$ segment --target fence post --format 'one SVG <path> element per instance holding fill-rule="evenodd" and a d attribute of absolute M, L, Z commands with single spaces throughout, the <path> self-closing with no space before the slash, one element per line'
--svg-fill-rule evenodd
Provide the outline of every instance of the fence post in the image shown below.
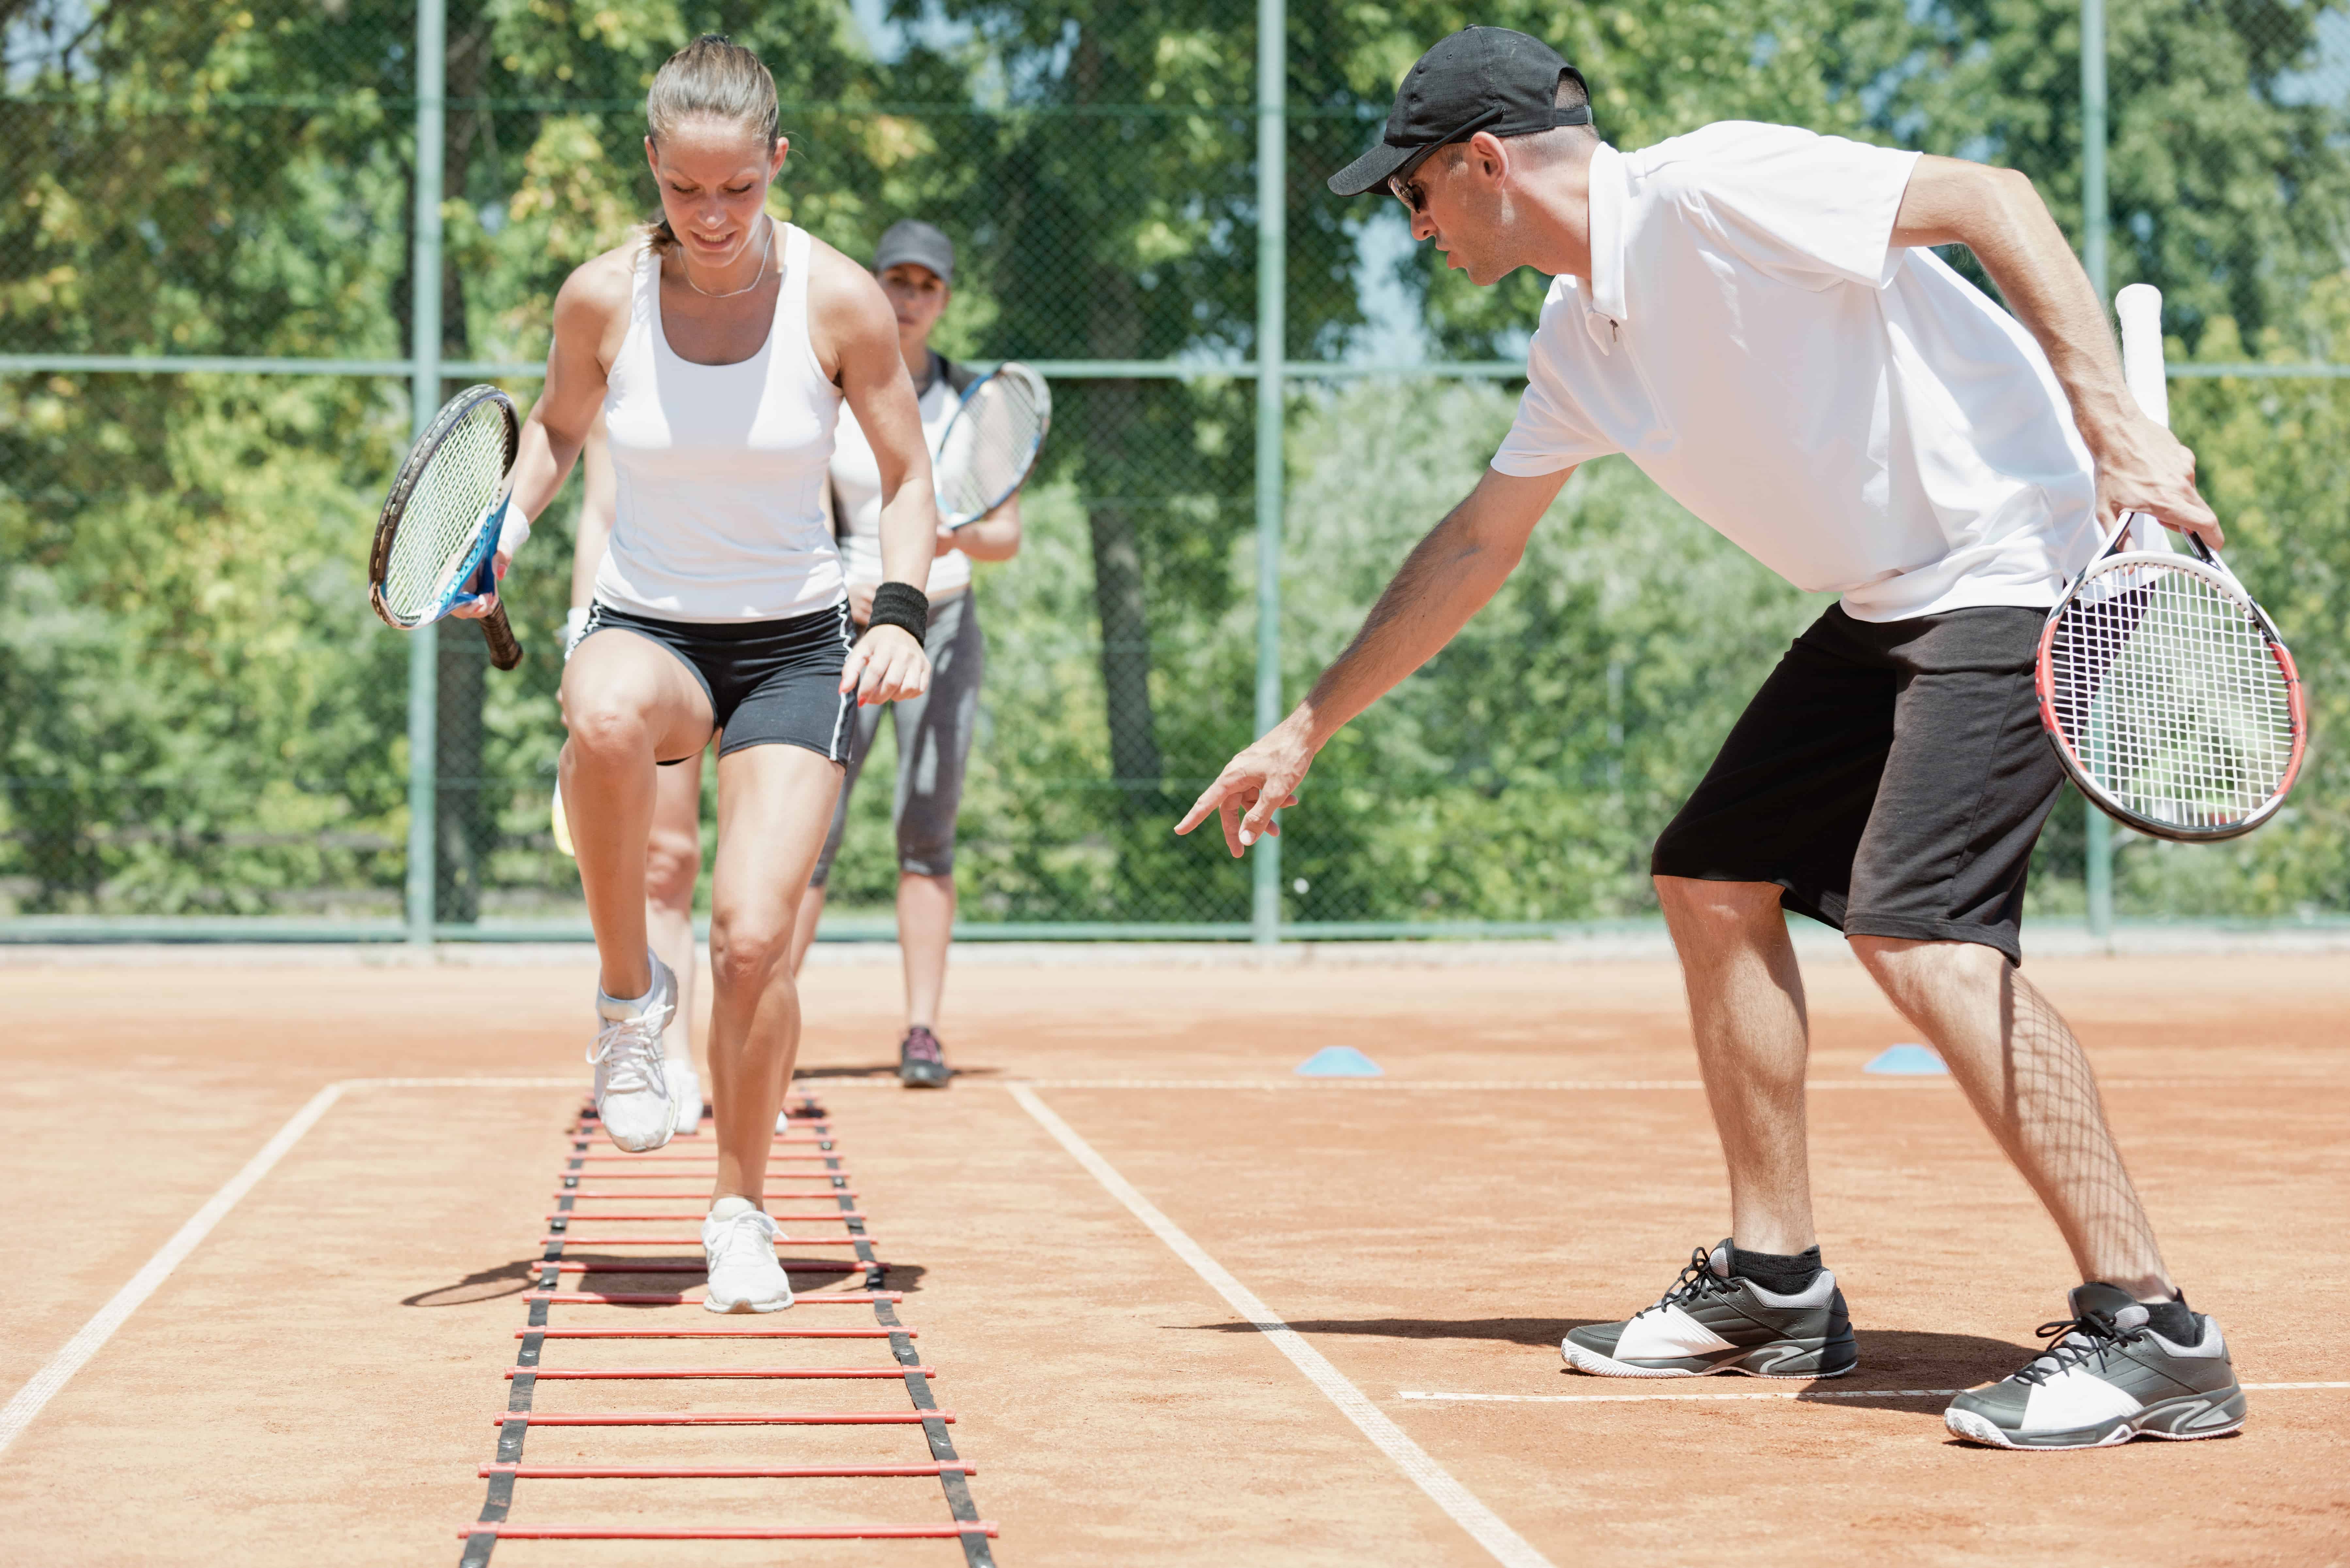
<path fill-rule="evenodd" d="M 421 433 L 441 402 L 442 217 L 445 74 L 445 0 L 419 0 L 416 28 L 411 343 L 412 437 Z M 405 885 L 406 917 L 411 942 L 430 944 L 436 915 L 436 806 L 438 704 L 436 628 L 428 625 L 411 632 L 408 639 L 409 828 Z"/>
<path fill-rule="evenodd" d="M 1263 735 L 1283 717 L 1280 632 L 1283 505 L 1285 474 L 1284 444 L 1285 301 L 1285 0 L 1258 0 L 1257 179 L 1258 246 L 1257 262 L 1255 497 L 1258 636 L 1254 712 L 1256 734 Z M 1267 946 L 1279 942 L 1282 913 L 1280 838 L 1268 836 L 1251 848 L 1253 941 Z"/>
<path fill-rule="evenodd" d="M 2104 0 L 2080 0 L 2082 242 L 2084 268 L 2102 306 L 2108 299 L 2108 233 L 2110 214 L 2106 165 L 2108 141 L 2106 31 Z M 2111 821 L 2096 805 L 2085 799 L 2086 917 L 2090 935 L 2098 942 L 2110 944 L 2113 920 L 2113 839 Z"/>

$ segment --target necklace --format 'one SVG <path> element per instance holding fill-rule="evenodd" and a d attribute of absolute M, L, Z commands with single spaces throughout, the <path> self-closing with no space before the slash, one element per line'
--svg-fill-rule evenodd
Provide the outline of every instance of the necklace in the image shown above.
<path fill-rule="evenodd" d="M 715 299 L 733 297 L 753 291 L 764 283 L 767 264 L 772 254 L 773 234 L 773 222 L 762 213 L 765 240 L 759 268 L 752 283 L 740 289 L 717 293 L 703 289 L 694 283 L 681 255 L 681 274 L 689 287 L 698 294 Z"/>

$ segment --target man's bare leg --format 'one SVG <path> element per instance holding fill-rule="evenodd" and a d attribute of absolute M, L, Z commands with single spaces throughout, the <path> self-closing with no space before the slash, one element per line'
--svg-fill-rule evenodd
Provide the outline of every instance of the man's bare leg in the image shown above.
<path fill-rule="evenodd" d="M 2112 1284 L 2147 1303 L 2167 1300 L 2176 1293 L 2150 1226 L 2106 1120 L 2093 1072 L 2078 1043 L 2051 1003 L 1995 949 L 1972 943 L 1854 936 L 1849 944 L 1891 1002 L 1933 1044 L 1999 1145 L 2044 1203 L 2072 1252 L 2083 1279 Z"/>
<path fill-rule="evenodd" d="M 1731 1234 L 1743 1251 L 1798 1255 L 1816 1242 L 1808 1183 L 1805 1077 L 1808 1052 L 1807 1019 L 1803 987 L 1775 884 L 1710 881 L 1659 876 L 1654 883 L 1682 964 L 1700 1065 L 1728 1168 L 1731 1199 Z"/>

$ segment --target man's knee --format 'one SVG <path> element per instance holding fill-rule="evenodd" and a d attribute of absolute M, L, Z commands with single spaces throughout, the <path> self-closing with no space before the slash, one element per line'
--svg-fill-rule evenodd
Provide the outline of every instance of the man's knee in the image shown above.
<path fill-rule="evenodd" d="M 1747 925 L 1780 910 L 1782 889 L 1776 883 L 1739 882 L 1684 877 L 1658 874 L 1651 878 L 1669 924 Z"/>
<path fill-rule="evenodd" d="M 1995 986 L 2003 979 L 2009 966 L 2004 952 L 1986 944 L 1950 940 L 1927 940 L 1856 933 L 1846 936 L 1847 947 L 1880 988 L 1897 998 L 1929 987 L 1943 991 L 1954 985 L 1968 988 Z"/>

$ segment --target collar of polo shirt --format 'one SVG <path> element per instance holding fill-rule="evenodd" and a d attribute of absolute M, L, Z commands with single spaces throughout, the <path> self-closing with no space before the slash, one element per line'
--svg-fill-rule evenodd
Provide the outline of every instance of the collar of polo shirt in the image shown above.
<path fill-rule="evenodd" d="M 1595 148 L 1588 167 L 1588 223 L 1592 274 L 1586 308 L 1586 327 L 1603 353 L 1611 353 L 1618 330 L 1627 317 L 1625 264 L 1627 181 L 1621 154 L 1605 142 Z"/>

